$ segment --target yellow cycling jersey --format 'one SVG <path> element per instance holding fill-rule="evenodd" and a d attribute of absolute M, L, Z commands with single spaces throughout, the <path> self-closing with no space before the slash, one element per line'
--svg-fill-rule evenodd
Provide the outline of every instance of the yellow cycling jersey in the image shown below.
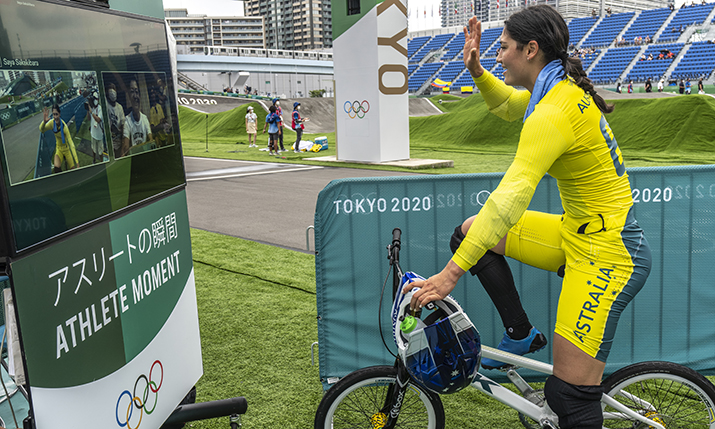
<path fill-rule="evenodd" d="M 620 150 L 608 124 L 592 98 L 569 77 L 559 82 L 544 96 L 524 123 L 514 160 L 499 185 L 481 209 L 452 260 L 465 271 L 474 265 L 488 249 L 493 248 L 525 212 L 539 182 L 547 172 L 557 180 L 563 208 L 568 216 L 576 219 L 625 210 L 632 206 L 631 190 Z M 492 113 L 506 120 L 511 121 L 523 118 L 531 95 L 527 90 L 515 90 L 486 71 L 475 82 Z"/>

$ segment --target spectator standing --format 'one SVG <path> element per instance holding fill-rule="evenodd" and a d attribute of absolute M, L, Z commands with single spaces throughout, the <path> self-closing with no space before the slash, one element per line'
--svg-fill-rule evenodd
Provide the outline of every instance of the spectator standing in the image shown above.
<path fill-rule="evenodd" d="M 657 85 L 658 91 L 659 92 L 663 92 L 664 84 L 663 78 L 661 78 Z"/>
<path fill-rule="evenodd" d="M 279 126 L 278 136 L 280 151 L 283 152 L 285 151 L 283 140 L 283 128 L 282 109 L 280 106 L 280 102 L 278 98 L 274 98 L 272 101 L 276 109 L 276 113 L 279 119 L 278 128 Z"/>
<path fill-rule="evenodd" d="M 113 83 L 108 83 L 106 92 L 107 104 L 106 104 L 110 126 L 111 138 L 115 157 L 121 156 L 120 155 L 122 145 L 123 131 L 124 124 L 126 119 L 122 105 L 116 102 L 117 96 L 116 85 Z"/>
<path fill-rule="evenodd" d="M 257 147 L 257 117 L 252 106 L 248 106 L 247 110 L 247 114 L 245 115 L 245 119 L 246 131 L 248 135 L 249 143 L 249 147 Z"/>
<path fill-rule="evenodd" d="M 628 85 L 627 90 L 629 94 L 633 93 L 633 81 L 631 80 Z"/>
<path fill-rule="evenodd" d="M 683 79 L 681 79 L 679 85 L 679 92 L 680 94 L 684 94 L 685 90 L 685 84 Z"/>
<path fill-rule="evenodd" d="M 279 124 L 280 120 L 277 114 L 277 109 L 275 105 L 271 105 L 269 109 L 269 114 L 266 118 L 263 131 L 264 135 L 266 132 L 266 128 L 268 128 L 269 138 L 269 155 L 279 155 L 278 147 L 279 148 L 278 144 Z"/>
<path fill-rule="evenodd" d="M 296 139 L 294 147 L 294 152 L 299 154 L 300 150 L 300 143 L 302 136 L 304 128 L 303 123 L 309 120 L 308 118 L 301 118 L 299 111 L 300 109 L 300 103 L 295 101 L 294 105 L 294 109 L 292 113 L 292 128 L 296 133 Z"/>
<path fill-rule="evenodd" d="M 616 92 L 618 93 L 622 93 L 622 90 L 621 83 L 622 82 L 618 81 L 616 87 Z"/>
<path fill-rule="evenodd" d="M 93 154 L 93 164 L 99 162 L 103 162 L 104 133 L 104 129 L 102 121 L 102 109 L 99 103 L 98 95 L 97 91 L 93 91 L 88 101 L 87 113 L 87 117 L 90 121 L 91 146 Z"/>
<path fill-rule="evenodd" d="M 704 89 L 703 81 L 702 78 L 700 78 L 698 84 L 698 94 L 705 94 Z"/>
<path fill-rule="evenodd" d="M 690 95 L 691 93 L 692 85 L 689 79 L 688 79 L 685 84 L 685 93 L 686 95 Z"/>
<path fill-rule="evenodd" d="M 652 92 L 652 85 L 651 78 L 648 78 L 645 84 L 645 92 L 648 93 Z"/>

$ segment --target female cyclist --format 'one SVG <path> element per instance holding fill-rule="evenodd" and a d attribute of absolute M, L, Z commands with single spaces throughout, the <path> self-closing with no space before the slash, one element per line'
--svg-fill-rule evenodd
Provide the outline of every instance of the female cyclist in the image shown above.
<path fill-rule="evenodd" d="M 568 56 L 569 31 L 563 19 L 551 6 L 537 5 L 518 12 L 505 21 L 497 61 L 505 68 L 504 83 L 482 68 L 479 59 L 481 24 L 473 16 L 465 29 L 464 61 L 491 112 L 509 121 L 523 118 L 524 123 L 514 161 L 479 213 L 457 227 L 451 241 L 454 256 L 443 270 L 425 281 L 412 283 L 409 287 L 421 287 L 414 295 L 411 305 L 416 307 L 444 297 L 452 291 L 460 277 L 468 270 L 479 278 L 498 309 L 506 330 L 498 348 L 521 355 L 541 349 L 546 345 L 546 339 L 530 322 L 522 306 L 504 255 L 536 267 L 559 273 L 563 278 L 553 342 L 553 375 L 546 381 L 545 392 L 548 403 L 558 416 L 561 428 L 602 428 L 600 382 L 620 314 L 643 285 L 650 271 L 650 250 L 642 231 L 633 216 L 631 190 L 620 150 L 604 115 L 614 110 L 596 92 L 582 67 L 580 59 Z M 527 211 L 528 206 L 538 183 L 547 172 L 557 179 L 564 215 Z M 486 360 L 482 365 L 489 368 L 504 366 L 501 362 Z"/>
<path fill-rule="evenodd" d="M 43 120 L 39 127 L 40 132 L 45 132 L 51 129 L 55 135 L 56 143 L 55 151 L 53 155 L 53 173 L 57 173 L 61 172 L 61 167 L 64 160 L 68 169 L 73 169 L 78 167 L 78 160 L 71 134 L 67 125 L 60 117 L 60 105 L 54 104 L 52 108 L 52 118 L 50 118 L 47 107 L 43 108 Z"/>

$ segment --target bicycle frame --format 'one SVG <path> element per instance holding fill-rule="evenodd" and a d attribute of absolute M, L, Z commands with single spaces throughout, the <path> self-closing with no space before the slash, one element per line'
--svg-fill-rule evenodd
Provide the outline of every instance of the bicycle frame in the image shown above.
<path fill-rule="evenodd" d="M 507 376 L 523 396 L 517 394 L 498 383 L 479 373 L 471 386 L 488 396 L 497 400 L 524 415 L 538 422 L 543 427 L 557 427 L 558 417 L 517 372 L 517 368 L 526 368 L 547 375 L 553 375 L 553 365 L 503 351 L 487 346 L 482 345 L 482 357 L 492 359 L 514 365 L 506 370 Z M 653 428 L 666 429 L 663 425 L 635 412 L 608 395 L 604 393 L 600 401 L 620 412 L 618 413 L 604 413 L 604 418 L 617 418 L 625 416 L 639 421 Z M 391 244 L 387 246 L 389 260 L 394 269 L 393 276 L 393 301 L 400 288 L 401 280 L 404 274 L 399 263 L 399 252 L 401 244 L 401 231 L 396 227 L 393 231 L 393 239 Z M 409 383 L 399 381 L 393 391 L 388 394 L 383 409 L 388 417 L 388 421 L 384 428 L 393 428 L 398 418 L 401 399 L 404 395 Z M 409 376 L 402 361 L 398 358 L 395 364 L 398 369 L 398 378 L 406 377 L 408 382 Z M 644 405 L 651 406 L 646 401 L 638 400 Z"/>

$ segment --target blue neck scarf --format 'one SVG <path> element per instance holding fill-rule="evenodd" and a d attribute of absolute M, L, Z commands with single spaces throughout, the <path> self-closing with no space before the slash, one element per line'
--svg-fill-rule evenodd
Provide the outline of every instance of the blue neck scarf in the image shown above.
<path fill-rule="evenodd" d="M 66 145 L 65 137 L 64 128 L 62 121 L 60 119 L 60 125 L 58 130 L 58 127 L 57 122 L 53 120 L 52 119 L 53 125 L 53 132 L 56 133 L 59 131 L 61 135 L 62 145 Z"/>
<path fill-rule="evenodd" d="M 523 121 L 525 121 L 533 112 L 536 106 L 547 93 L 558 83 L 566 77 L 566 75 L 561 59 L 556 59 L 547 64 L 540 72 L 535 83 L 531 97 L 525 113 Z"/>

